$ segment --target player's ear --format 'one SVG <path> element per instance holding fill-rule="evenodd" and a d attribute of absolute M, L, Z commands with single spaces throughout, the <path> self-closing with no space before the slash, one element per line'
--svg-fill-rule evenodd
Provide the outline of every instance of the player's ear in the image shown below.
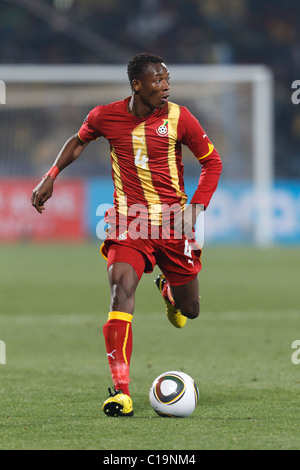
<path fill-rule="evenodd" d="M 140 84 L 141 84 L 140 80 L 135 79 L 133 80 L 132 81 L 132 90 L 136 93 L 138 93 L 140 90 Z"/>

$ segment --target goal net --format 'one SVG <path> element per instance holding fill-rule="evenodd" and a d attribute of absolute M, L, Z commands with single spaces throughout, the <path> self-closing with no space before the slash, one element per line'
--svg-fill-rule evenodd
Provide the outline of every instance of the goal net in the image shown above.
<path fill-rule="evenodd" d="M 273 102 L 272 76 L 264 66 L 190 66 L 170 65 L 171 85 L 171 100 L 188 108 L 197 118 L 222 157 L 223 169 L 219 190 L 214 195 L 210 216 L 205 216 L 205 226 L 211 240 L 224 241 L 224 232 L 230 225 L 234 242 L 234 222 L 240 224 L 239 228 L 246 241 L 252 241 L 261 246 L 269 245 L 272 241 L 270 193 L 273 180 Z M 15 177 L 39 177 L 47 171 L 67 138 L 77 132 L 89 110 L 99 104 L 106 104 L 130 96 L 130 89 L 126 73 L 126 66 L 0 66 L 0 79 L 6 84 L 6 104 L 0 106 L 0 179 Z M 64 178 L 73 177 L 110 177 L 110 153 L 108 144 L 103 138 L 89 145 L 81 157 L 64 171 Z M 199 164 L 188 148 L 182 147 L 186 179 L 194 190 L 199 178 Z M 245 206 L 241 207 L 241 199 L 247 199 L 247 218 L 245 214 Z"/>

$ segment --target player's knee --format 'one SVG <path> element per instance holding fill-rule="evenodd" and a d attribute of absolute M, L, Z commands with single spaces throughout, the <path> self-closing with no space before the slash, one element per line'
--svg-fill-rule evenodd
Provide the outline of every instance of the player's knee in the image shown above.
<path fill-rule="evenodd" d="M 181 313 L 185 316 L 190 319 L 194 319 L 198 317 L 200 312 L 200 304 L 198 300 L 194 300 L 196 301 L 190 301 L 187 305 L 183 305 L 181 308 Z"/>

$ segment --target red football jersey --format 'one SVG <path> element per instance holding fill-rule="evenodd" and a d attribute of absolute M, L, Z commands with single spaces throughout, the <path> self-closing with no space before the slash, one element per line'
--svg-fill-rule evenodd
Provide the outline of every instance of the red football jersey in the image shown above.
<path fill-rule="evenodd" d="M 134 204 L 144 204 L 151 212 L 151 206 L 166 204 L 170 206 L 176 203 L 183 207 L 188 199 L 184 188 L 182 154 L 181 144 L 187 145 L 202 165 L 202 170 L 198 187 L 191 201 L 207 207 L 218 182 L 222 167 L 221 160 L 213 145 L 197 120 L 186 108 L 171 102 L 166 103 L 163 109 L 158 109 L 150 115 L 140 118 L 134 116 L 129 113 L 127 107 L 130 97 L 107 105 L 97 106 L 89 113 L 79 131 L 78 136 L 82 142 L 89 142 L 102 136 L 109 141 L 111 150 L 112 177 L 114 184 L 114 204 L 118 211 L 122 212 L 122 207 L 125 199 L 127 208 Z"/>

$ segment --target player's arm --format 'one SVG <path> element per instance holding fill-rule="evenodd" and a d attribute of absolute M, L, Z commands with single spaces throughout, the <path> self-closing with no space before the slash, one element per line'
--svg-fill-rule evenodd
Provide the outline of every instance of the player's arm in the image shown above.
<path fill-rule="evenodd" d="M 203 204 L 205 211 L 217 187 L 222 170 L 222 162 L 220 156 L 214 146 L 198 121 L 186 108 L 182 107 L 179 123 L 179 140 L 184 144 L 188 146 L 198 160 L 201 165 L 201 172 L 197 188 L 191 200 L 191 203 L 199 204 Z"/>
<path fill-rule="evenodd" d="M 179 135 L 179 140 L 184 144 L 188 146 L 198 160 L 202 167 L 197 189 L 196 189 L 189 205 L 184 213 L 184 223 L 185 233 L 190 236 L 198 216 L 201 211 L 206 210 L 211 198 L 217 187 L 222 169 L 222 163 L 221 158 L 196 118 L 185 108 L 181 108 L 181 114 L 178 127 Z"/>
<path fill-rule="evenodd" d="M 217 151 L 214 148 L 211 154 L 201 160 L 201 158 L 198 158 L 202 166 L 201 172 L 197 188 L 192 198 L 183 215 L 183 226 L 185 235 L 189 238 L 193 238 L 193 231 L 197 218 L 201 211 L 206 210 L 211 198 L 217 187 L 222 169 L 222 164 L 221 159 Z"/>
<path fill-rule="evenodd" d="M 45 209 L 44 205 L 47 200 L 52 196 L 53 190 L 53 184 L 56 177 L 61 171 L 76 160 L 80 155 L 84 149 L 88 144 L 87 142 L 82 142 L 77 133 L 70 138 L 66 142 L 57 157 L 52 167 L 49 171 L 35 188 L 32 193 L 31 202 L 38 212 L 41 213 Z"/>

